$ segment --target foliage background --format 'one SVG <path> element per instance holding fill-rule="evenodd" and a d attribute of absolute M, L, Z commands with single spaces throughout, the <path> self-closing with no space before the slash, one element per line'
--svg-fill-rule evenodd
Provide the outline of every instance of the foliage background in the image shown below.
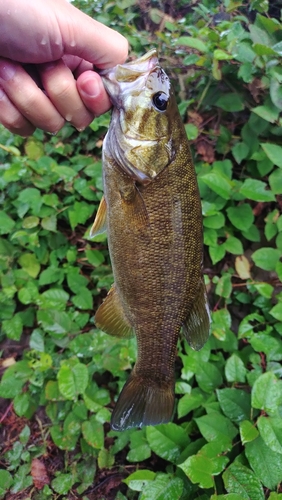
<path fill-rule="evenodd" d="M 81 134 L 68 125 L 54 137 L 37 130 L 31 138 L 22 139 L 0 128 L 0 258 L 1 380 L 0 385 L 1 411 L 0 498 L 14 499 L 33 498 L 37 500 L 63 498 L 104 499 L 216 499 L 239 500 L 282 499 L 282 384 L 281 380 L 282 341 L 282 298 L 280 281 L 282 276 L 282 134 L 281 121 L 282 99 L 282 26 L 280 20 L 281 2 L 226 0 L 220 3 L 214 0 L 153 2 L 147 0 L 81 1 L 75 3 L 92 16 L 122 32 L 131 44 L 131 57 L 138 56 L 154 46 L 158 48 L 161 62 L 172 78 L 179 100 L 179 106 L 192 147 L 203 205 L 205 245 L 205 273 L 213 320 L 211 337 L 201 352 L 194 352 L 180 339 L 176 364 L 176 408 L 174 421 L 170 424 L 119 433 L 111 431 L 109 425 L 110 411 L 136 357 L 135 342 L 114 339 L 95 329 L 93 314 L 113 281 L 105 237 L 89 240 L 89 230 L 102 195 L 101 146 L 109 121 L 109 115 L 97 119 Z"/>

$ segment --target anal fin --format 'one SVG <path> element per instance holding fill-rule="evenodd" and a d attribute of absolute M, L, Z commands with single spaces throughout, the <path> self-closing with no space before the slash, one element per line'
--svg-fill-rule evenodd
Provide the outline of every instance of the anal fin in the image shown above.
<path fill-rule="evenodd" d="M 106 231 L 107 210 L 107 206 L 106 201 L 104 196 L 103 196 L 100 202 L 100 204 L 98 208 L 94 222 L 90 231 L 90 237 L 92 238 Z"/>
<path fill-rule="evenodd" d="M 199 287 L 198 293 L 194 301 L 193 306 L 182 326 L 183 326 L 183 333 L 185 338 L 189 344 L 192 349 L 197 350 L 201 349 L 207 340 L 209 336 L 211 319 L 208 302 L 207 295 L 204 282 L 202 281 Z"/>
<path fill-rule="evenodd" d="M 100 306 L 97 311 L 95 317 L 95 323 L 97 327 L 106 333 L 110 335 L 119 337 L 124 338 L 129 338 L 134 336 L 134 331 L 125 314 L 120 300 L 118 294 L 114 285 L 113 285 L 104 301 Z"/>

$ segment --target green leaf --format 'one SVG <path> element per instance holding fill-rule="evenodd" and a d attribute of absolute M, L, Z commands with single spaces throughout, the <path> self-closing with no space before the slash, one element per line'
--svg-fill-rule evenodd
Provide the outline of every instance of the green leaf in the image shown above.
<path fill-rule="evenodd" d="M 256 114 L 265 120 L 271 123 L 275 123 L 278 120 L 279 116 L 279 109 L 271 103 L 263 105 L 261 105 L 257 106 L 252 109 L 252 112 Z"/>
<path fill-rule="evenodd" d="M 57 230 L 57 218 L 55 214 L 48 217 L 44 217 L 41 222 L 42 228 L 49 231 L 56 232 Z"/>
<path fill-rule="evenodd" d="M 224 226 L 225 220 L 224 216 L 220 211 L 219 213 L 212 215 L 204 217 L 203 221 L 203 225 L 206 227 L 216 229 L 222 228 Z"/>
<path fill-rule="evenodd" d="M 104 429 L 102 424 L 95 419 L 95 416 L 93 416 L 87 421 L 83 422 L 82 426 L 82 430 L 83 436 L 87 443 L 92 447 L 96 449 L 102 449 L 104 446 Z"/>
<path fill-rule="evenodd" d="M 185 473 L 187 475 L 191 482 L 195 484 L 198 483 L 201 488 L 210 488 L 214 487 L 213 470 L 213 461 L 209 458 L 203 455 L 193 455 L 187 459 L 184 463 L 178 465 Z"/>
<path fill-rule="evenodd" d="M 259 436 L 259 433 L 256 428 L 254 423 L 251 422 L 247 420 L 245 420 L 240 423 L 240 435 L 242 443 L 243 444 L 244 444 L 251 441 L 255 439 Z"/>
<path fill-rule="evenodd" d="M 255 251 L 251 256 L 253 261 L 254 261 L 257 266 L 267 271 L 275 271 L 276 266 L 279 261 L 281 254 L 280 250 L 268 247 L 262 247 Z"/>
<path fill-rule="evenodd" d="M 39 217 L 35 216 L 29 216 L 24 218 L 22 223 L 22 227 L 27 229 L 31 229 L 37 226 L 39 226 L 38 225 L 40 221 Z"/>
<path fill-rule="evenodd" d="M 260 409 L 265 411 L 269 413 L 275 412 L 282 403 L 282 382 L 277 379 L 273 372 L 266 372 L 259 376 L 256 380 L 252 389 L 252 407 Z"/>
<path fill-rule="evenodd" d="M 129 486 L 132 490 L 137 491 L 142 491 L 145 485 L 149 482 L 153 481 L 156 476 L 156 473 L 150 470 L 142 469 L 134 472 L 122 481 Z"/>
<path fill-rule="evenodd" d="M 216 390 L 217 397 L 222 411 L 229 419 L 237 423 L 239 423 L 244 420 L 250 418 L 251 411 L 251 407 L 250 394 L 241 389 L 229 388 L 224 389 Z"/>
<path fill-rule="evenodd" d="M 282 147 L 278 145 L 270 143 L 262 143 L 261 146 L 262 148 L 265 152 L 267 156 L 272 162 L 274 164 L 281 168 L 282 168 Z"/>
<path fill-rule="evenodd" d="M 282 322 L 282 302 L 280 302 L 274 306 L 269 312 L 275 319 Z"/>
<path fill-rule="evenodd" d="M 146 484 L 142 490 L 139 500 L 168 500 L 181 498 L 183 490 L 183 482 L 180 478 L 176 477 L 172 477 L 168 474 L 158 473 L 154 479 Z"/>
<path fill-rule="evenodd" d="M 245 382 L 246 374 L 247 371 L 242 360 L 241 359 L 237 354 L 233 354 L 227 359 L 225 367 L 225 375 L 228 382 L 239 382 L 243 383 Z"/>
<path fill-rule="evenodd" d="M 186 415 L 191 411 L 201 406 L 204 401 L 204 396 L 199 392 L 195 392 L 195 390 L 193 390 L 191 394 L 186 394 L 179 400 L 178 405 L 178 418 L 181 418 Z"/>
<path fill-rule="evenodd" d="M 9 234 L 12 230 L 15 224 L 15 221 L 4 212 L 5 211 L 0 210 L 0 234 Z"/>
<path fill-rule="evenodd" d="M 213 191 L 223 198 L 225 199 L 229 199 L 230 198 L 230 194 L 232 187 L 232 182 L 225 176 L 219 172 L 217 171 L 212 171 L 202 176 L 201 177 L 201 181 L 205 182 L 210 188 Z"/>
<path fill-rule="evenodd" d="M 199 134 L 199 130 L 198 129 L 194 124 L 190 123 L 189 123 L 185 125 L 186 135 L 187 133 L 188 140 L 192 141 L 196 139 L 197 138 Z"/>
<path fill-rule="evenodd" d="M 222 260 L 225 255 L 226 251 L 224 245 L 222 244 L 214 247 L 212 246 L 209 247 L 209 254 L 211 258 L 213 265 L 214 265 L 221 260 Z"/>
<path fill-rule="evenodd" d="M 188 36 L 182 36 L 177 39 L 177 45 L 182 45 L 190 47 L 195 49 L 201 52 L 208 52 L 208 47 L 203 41 L 198 38 L 196 38 Z"/>
<path fill-rule="evenodd" d="M 71 400 L 75 398 L 76 394 L 76 389 L 74 375 L 72 370 L 70 366 L 63 364 L 60 368 L 57 377 L 58 379 L 59 389 L 64 398 L 69 399 Z"/>
<path fill-rule="evenodd" d="M 244 181 L 242 186 L 240 189 L 240 193 L 247 198 L 252 200 L 261 202 L 268 201 L 275 201 L 275 196 L 271 191 L 266 189 L 267 187 L 266 183 L 258 180 L 249 178 Z"/>
<path fill-rule="evenodd" d="M 204 363 L 197 367 L 196 375 L 196 379 L 199 386 L 203 391 L 208 392 L 213 392 L 214 389 L 218 387 L 222 384 L 222 377 L 220 372 L 214 364 L 210 363 Z"/>
<path fill-rule="evenodd" d="M 243 246 L 240 240 L 237 238 L 233 236 L 229 236 L 225 242 L 224 244 L 225 250 L 229 252 L 230 253 L 237 255 L 242 255 L 244 251 Z"/>
<path fill-rule="evenodd" d="M 104 448 L 103 448 L 99 451 L 98 458 L 98 465 L 100 469 L 106 468 L 109 469 L 112 467 L 115 461 L 115 458 L 110 451 Z"/>
<path fill-rule="evenodd" d="M 73 485 L 74 479 L 72 474 L 65 474 L 60 472 L 60 474 L 54 479 L 53 479 L 51 484 L 53 489 L 55 490 L 55 492 L 63 495 L 68 493 Z"/>
<path fill-rule="evenodd" d="M 188 443 L 188 438 L 185 430 L 173 423 L 169 423 L 156 426 L 157 427 L 148 426 L 146 430 L 146 435 L 148 443 L 153 451 L 159 456 L 164 459 L 169 461 L 174 462 L 178 459 L 182 450 Z"/>
<path fill-rule="evenodd" d="M 13 478 L 11 474 L 7 470 L 1 469 L 0 472 L 0 497 L 2 498 L 7 491 L 8 491 L 11 486 L 13 482 Z"/>
<path fill-rule="evenodd" d="M 231 207 L 227 208 L 227 215 L 232 224 L 238 229 L 243 231 L 247 231 L 250 227 L 252 224 L 254 220 L 254 216 L 250 205 L 246 203 L 242 203 L 244 204 L 237 205 L 236 207 Z"/>
<path fill-rule="evenodd" d="M 260 436 L 253 441 L 246 443 L 245 448 L 245 452 L 248 460 L 257 477 L 261 480 L 264 485 L 265 486 L 270 489 L 275 489 L 278 484 L 282 481 L 282 455 L 275 452 L 270 449 L 265 443 Z"/>
<path fill-rule="evenodd" d="M 229 312 L 227 309 L 223 308 L 224 309 L 219 309 L 216 311 L 212 312 L 212 332 L 215 337 L 220 340 L 224 340 L 226 336 L 226 332 L 231 326 L 231 317 Z"/>
<path fill-rule="evenodd" d="M 242 142 L 238 142 L 233 146 L 232 151 L 232 153 L 237 163 L 239 164 L 241 163 L 243 159 L 247 158 L 248 155 L 250 150 L 249 146 L 246 143 Z"/>
<path fill-rule="evenodd" d="M 2 327 L 3 327 L 3 331 L 6 333 L 7 337 L 13 340 L 19 341 L 21 337 L 23 329 L 23 325 L 21 317 L 18 312 L 12 318 L 7 320 L 3 320 Z"/>
<path fill-rule="evenodd" d="M 92 309 L 93 307 L 93 302 L 92 293 L 86 288 L 80 288 L 79 293 L 79 294 L 71 298 L 74 305 L 80 309 L 85 309 L 83 310 Z"/>
<path fill-rule="evenodd" d="M 223 474 L 223 479 L 226 490 L 230 493 L 240 494 L 242 500 L 264 500 L 265 498 L 263 489 L 261 484 L 259 480 L 254 473 L 250 469 L 239 463 L 232 463 Z"/>
<path fill-rule="evenodd" d="M 261 436 L 265 443 L 273 452 L 277 453 L 282 454 L 282 422 L 280 417 L 278 418 L 260 416 L 257 421 L 258 428 Z"/>
<path fill-rule="evenodd" d="M 224 273 L 219 279 L 217 284 L 216 286 L 215 293 L 220 296 L 225 298 L 229 298 L 232 292 L 232 288 L 231 275 L 228 273 Z"/>
<path fill-rule="evenodd" d="M 151 454 L 151 449 L 148 444 L 145 443 L 130 450 L 126 458 L 129 462 L 140 462 L 149 458 L 150 458 Z"/>
<path fill-rule="evenodd" d="M 238 431 L 237 430 L 228 418 L 225 417 L 218 412 L 212 410 L 209 414 L 195 419 L 198 426 L 202 435 L 208 442 L 211 441 L 217 440 L 223 443 L 227 446 L 231 443 L 233 438 L 237 435 Z"/>
<path fill-rule="evenodd" d="M 281 194 L 282 190 L 282 170 L 280 169 L 275 169 L 269 176 L 269 183 L 273 194 Z"/>
<path fill-rule="evenodd" d="M 231 112 L 235 112 L 240 111 L 244 109 L 244 103 L 242 99 L 238 94 L 234 93 L 227 93 L 222 96 L 216 101 L 215 105 L 221 108 L 226 111 Z"/>
<path fill-rule="evenodd" d="M 30 276 L 33 278 L 37 277 L 40 271 L 41 266 L 37 259 L 35 255 L 31 253 L 24 253 L 19 257 L 18 261 L 20 265 L 28 274 Z"/>

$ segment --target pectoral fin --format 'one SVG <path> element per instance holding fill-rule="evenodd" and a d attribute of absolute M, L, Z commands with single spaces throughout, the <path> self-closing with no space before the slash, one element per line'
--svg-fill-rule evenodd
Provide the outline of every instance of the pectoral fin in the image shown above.
<path fill-rule="evenodd" d="M 141 193 L 136 185 L 132 184 L 129 188 L 119 191 L 122 199 L 122 209 L 124 214 L 130 225 L 131 229 L 134 233 L 138 233 L 139 236 L 146 239 L 149 243 L 150 237 L 150 224 L 149 217 L 145 203 Z"/>
<path fill-rule="evenodd" d="M 98 208 L 94 222 L 90 231 L 90 236 L 91 238 L 106 231 L 107 208 L 105 197 L 103 196 L 100 202 L 100 204 Z"/>
<path fill-rule="evenodd" d="M 183 324 L 183 332 L 184 336 L 191 347 L 195 350 L 201 349 L 207 340 L 209 336 L 210 327 L 211 319 L 209 309 L 207 296 L 204 282 L 202 282 L 199 287 L 198 294 L 194 301 L 193 307 Z"/>
<path fill-rule="evenodd" d="M 110 335 L 119 337 L 124 338 L 129 338 L 134 336 L 134 331 L 125 314 L 117 292 L 115 286 L 113 285 L 108 293 L 107 297 L 97 310 L 95 317 L 95 323 L 97 327 L 106 333 Z"/>

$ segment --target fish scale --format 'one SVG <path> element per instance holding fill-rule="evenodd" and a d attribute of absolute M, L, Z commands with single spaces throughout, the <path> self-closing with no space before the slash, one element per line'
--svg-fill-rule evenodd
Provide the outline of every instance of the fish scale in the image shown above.
<path fill-rule="evenodd" d="M 209 336 L 210 318 L 202 271 L 203 246 L 201 205 L 193 163 L 185 131 L 169 79 L 160 66 L 154 50 L 137 60 L 102 72 L 101 76 L 113 104 L 112 120 L 103 147 L 103 164 L 104 196 L 93 226 L 92 233 L 102 232 L 104 223 L 108 234 L 108 242 L 115 283 L 95 316 L 96 325 L 109 334 L 124 337 L 137 335 L 137 360 L 132 372 L 121 393 L 112 414 L 111 424 L 114 429 L 121 430 L 137 426 L 152 425 L 167 422 L 172 418 L 174 407 L 174 368 L 177 342 L 181 327 L 188 342 L 194 350 L 201 348 Z"/>

